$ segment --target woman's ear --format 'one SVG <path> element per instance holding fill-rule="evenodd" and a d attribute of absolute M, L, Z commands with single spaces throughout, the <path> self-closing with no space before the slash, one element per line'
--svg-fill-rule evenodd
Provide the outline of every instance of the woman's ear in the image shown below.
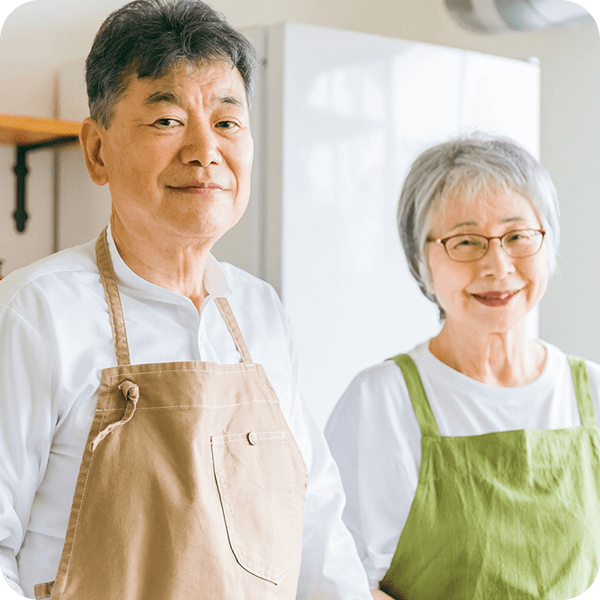
<path fill-rule="evenodd" d="M 103 158 L 102 146 L 104 139 L 102 135 L 103 129 L 98 123 L 89 117 L 83 121 L 79 137 L 88 171 L 91 178 L 94 183 L 100 186 L 104 185 L 108 182 L 108 178 L 105 164 Z"/>

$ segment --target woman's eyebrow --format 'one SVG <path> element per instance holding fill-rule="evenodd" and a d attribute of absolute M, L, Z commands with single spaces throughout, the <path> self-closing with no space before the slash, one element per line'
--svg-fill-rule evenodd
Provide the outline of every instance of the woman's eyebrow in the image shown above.
<path fill-rule="evenodd" d="M 477 222 L 473 221 L 468 221 L 464 222 L 461 222 L 453 226 L 449 231 L 452 231 L 458 228 L 466 226 L 477 226 Z"/>
<path fill-rule="evenodd" d="M 511 216 L 505 218 L 501 220 L 502 223 L 521 222 L 525 222 L 528 220 L 522 216 Z M 479 224 L 475 221 L 464 221 L 466 222 L 461 222 L 453 226 L 449 231 L 452 231 L 461 227 L 470 226 L 476 226 Z"/>

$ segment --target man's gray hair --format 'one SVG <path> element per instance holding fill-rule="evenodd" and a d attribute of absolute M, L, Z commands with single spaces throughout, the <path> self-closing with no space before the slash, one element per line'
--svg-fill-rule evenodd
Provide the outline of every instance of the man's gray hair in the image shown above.
<path fill-rule="evenodd" d="M 215 61 L 226 61 L 238 70 L 243 80 L 248 103 L 251 97 L 254 81 L 253 76 L 256 59 L 256 53 L 246 38 L 230 26 L 222 16 L 200 0 L 134 0 L 111 14 L 101 26 L 96 36 L 86 62 L 86 78 L 90 116 L 107 130 L 114 116 L 115 106 L 125 93 L 132 77 L 156 79 L 166 75 L 182 63 L 199 66 Z"/>
<path fill-rule="evenodd" d="M 483 192 L 508 190 L 516 192 L 526 198 L 540 217 L 548 245 L 549 270 L 552 274 L 556 268 L 559 240 L 559 210 L 555 186 L 545 168 L 525 150 L 512 140 L 478 134 L 467 137 L 458 138 L 435 146 L 422 153 L 413 163 L 403 185 L 398 206 L 397 220 L 400 237 L 410 270 L 424 295 L 439 306 L 441 319 L 445 317 L 444 312 L 432 291 L 426 249 L 426 240 L 431 228 L 432 214 L 457 193 L 467 202 Z"/>

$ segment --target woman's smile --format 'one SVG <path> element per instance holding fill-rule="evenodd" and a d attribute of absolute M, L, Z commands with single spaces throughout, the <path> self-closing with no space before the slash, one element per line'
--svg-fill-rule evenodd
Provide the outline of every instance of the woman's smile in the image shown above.
<path fill-rule="evenodd" d="M 520 290 L 515 291 L 506 291 L 508 292 L 495 291 L 485 292 L 477 294 L 472 294 L 475 300 L 476 300 L 485 306 L 492 307 L 502 307 L 508 305 L 511 300 L 518 294 Z"/>

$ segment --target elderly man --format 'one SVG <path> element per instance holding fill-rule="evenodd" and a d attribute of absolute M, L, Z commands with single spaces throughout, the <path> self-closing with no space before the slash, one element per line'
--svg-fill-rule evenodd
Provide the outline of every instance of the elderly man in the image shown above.
<path fill-rule="evenodd" d="M 367 579 L 341 516 L 344 501 L 339 476 L 322 436 L 305 414 L 298 395 L 297 372 L 287 319 L 272 287 L 230 265 L 217 263 L 209 249 L 243 214 L 249 198 L 253 145 L 249 128 L 248 99 L 251 92 L 253 52 L 247 41 L 201 0 L 136 0 L 112 14 L 100 28 L 87 61 L 87 82 L 91 116 L 82 125 L 81 140 L 90 177 L 99 185 L 109 184 L 112 200 L 111 224 L 95 242 L 59 253 L 9 276 L 0 283 L 0 553 L 3 572 L 14 589 L 31 597 L 69 600 L 369 599 Z"/>

